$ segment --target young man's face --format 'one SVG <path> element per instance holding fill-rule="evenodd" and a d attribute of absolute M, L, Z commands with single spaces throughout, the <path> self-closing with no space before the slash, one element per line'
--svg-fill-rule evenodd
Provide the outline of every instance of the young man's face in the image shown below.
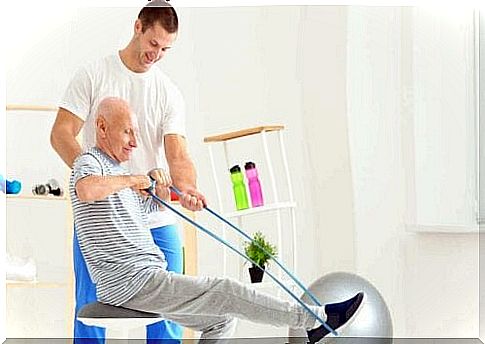
<path fill-rule="evenodd" d="M 176 37 L 177 33 L 169 33 L 158 23 L 149 28 L 147 28 L 143 34 L 141 22 L 138 19 L 135 25 L 136 45 L 136 54 L 137 58 L 136 63 L 137 64 L 136 68 L 138 72 L 143 72 L 147 71 L 158 61 L 162 58 L 167 50 L 170 49 Z"/>

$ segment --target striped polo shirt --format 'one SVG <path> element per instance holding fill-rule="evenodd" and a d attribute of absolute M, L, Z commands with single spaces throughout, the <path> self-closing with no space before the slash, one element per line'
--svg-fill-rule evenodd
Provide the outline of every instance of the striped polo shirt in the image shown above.
<path fill-rule="evenodd" d="M 128 175 L 127 170 L 98 148 L 91 148 L 79 156 L 74 163 L 70 181 L 70 191 L 77 237 L 91 277 L 97 288 L 97 296 L 99 301 L 117 306 L 121 305 L 134 296 L 145 284 L 155 272 L 161 269 L 166 269 L 167 263 L 163 254 L 154 242 L 147 224 L 147 212 L 158 211 L 158 204 L 150 197 L 146 198 L 140 196 L 130 188 L 123 189 L 100 201 L 82 202 L 78 199 L 75 189 L 76 181 L 89 176 L 109 176 Z"/>

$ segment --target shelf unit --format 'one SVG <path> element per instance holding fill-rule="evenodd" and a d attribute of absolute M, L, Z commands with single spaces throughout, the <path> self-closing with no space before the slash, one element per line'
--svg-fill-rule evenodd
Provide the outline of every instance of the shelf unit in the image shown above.
<path fill-rule="evenodd" d="M 281 219 L 282 211 L 289 211 L 290 217 L 291 239 L 291 259 L 293 267 L 293 271 L 297 273 L 296 224 L 296 215 L 295 217 L 296 204 L 294 200 L 283 134 L 284 130 L 284 125 L 265 125 L 205 137 L 204 141 L 208 146 L 212 174 L 220 212 L 224 217 L 236 220 L 238 227 L 243 228 L 243 218 L 250 216 L 255 216 L 265 213 L 273 213 L 276 219 L 277 233 L 277 245 L 281 258 L 282 254 L 283 242 L 282 223 Z M 213 144 L 222 144 L 227 172 L 230 168 L 229 163 L 228 141 L 237 139 L 254 135 L 259 136 L 264 153 L 265 163 L 269 176 L 270 191 L 274 202 L 258 207 L 235 211 L 225 212 L 225 207 L 223 203 L 221 191 L 220 180 L 217 172 L 216 163 L 212 147 Z M 278 138 L 279 152 L 281 156 L 285 179 L 287 185 L 288 193 L 287 199 L 281 201 L 276 182 L 273 162 L 268 145 L 268 135 L 276 134 Z M 223 274 L 227 276 L 227 253 L 228 249 L 224 246 L 223 257 Z M 222 229 L 222 236 L 226 241 L 227 235 L 225 225 Z M 264 283 L 258 287 L 257 284 L 252 285 L 258 289 L 263 288 L 268 284 Z M 278 269 L 278 276 L 281 281 L 282 274 L 281 269 Z M 265 193 L 269 193 L 267 188 Z"/>
<path fill-rule="evenodd" d="M 73 313 L 74 305 L 72 295 L 74 295 L 74 286 L 72 261 L 70 258 L 62 268 L 56 268 L 40 266 L 36 260 L 37 274 L 37 279 L 33 281 L 18 281 L 6 280 L 6 286 L 7 290 L 29 289 L 62 289 L 68 297 L 65 301 L 65 306 L 66 333 L 72 333 L 73 329 Z M 65 206 L 66 228 L 72 228 L 72 215 L 70 209 L 70 200 L 66 195 L 62 196 L 41 196 L 25 193 L 18 194 L 10 194 L 6 195 L 6 200 L 8 204 L 14 204 L 21 207 L 35 207 L 36 202 L 64 202 Z M 58 108 L 53 106 L 18 104 L 6 104 L 6 112 L 17 112 L 18 117 L 28 113 L 30 114 L 35 113 L 39 115 L 56 115 Z M 72 258 L 72 242 L 66 241 L 64 249 L 66 250 L 65 255 Z M 67 235 L 68 239 L 73 236 Z"/>

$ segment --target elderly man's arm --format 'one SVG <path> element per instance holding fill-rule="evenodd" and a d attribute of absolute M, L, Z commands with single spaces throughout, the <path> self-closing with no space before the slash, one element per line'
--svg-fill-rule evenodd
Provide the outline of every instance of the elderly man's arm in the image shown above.
<path fill-rule="evenodd" d="M 166 156 L 170 171 L 170 173 L 173 183 L 183 194 L 180 200 L 181 205 L 186 208 L 193 211 L 200 210 L 206 205 L 206 198 L 197 190 L 196 183 L 196 174 L 195 167 L 188 152 L 185 139 L 183 136 L 174 134 L 168 134 L 164 136 L 165 150 Z"/>
<path fill-rule="evenodd" d="M 52 129 L 50 138 L 51 144 L 54 149 L 66 164 L 71 168 L 75 159 L 82 151 L 81 147 L 76 140 L 76 138 L 80 131 L 84 123 L 81 119 L 69 111 L 61 108 L 58 111 L 56 119 Z"/>
<path fill-rule="evenodd" d="M 149 188 L 151 184 L 148 176 L 144 175 L 133 175 L 111 176 L 96 176 L 88 176 L 78 180 L 75 186 L 77 196 L 81 202 L 90 202 L 102 200 L 114 193 L 126 188 L 131 188 L 137 191 Z"/>

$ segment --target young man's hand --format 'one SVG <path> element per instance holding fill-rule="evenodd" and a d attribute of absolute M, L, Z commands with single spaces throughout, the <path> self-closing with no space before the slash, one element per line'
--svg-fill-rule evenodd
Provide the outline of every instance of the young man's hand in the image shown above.
<path fill-rule="evenodd" d="M 196 189 L 190 188 L 191 189 L 181 190 L 182 194 L 180 198 L 180 204 L 185 208 L 192 211 L 199 211 L 203 209 L 206 205 L 206 200 L 204 195 L 203 195 L 198 191 Z"/>

